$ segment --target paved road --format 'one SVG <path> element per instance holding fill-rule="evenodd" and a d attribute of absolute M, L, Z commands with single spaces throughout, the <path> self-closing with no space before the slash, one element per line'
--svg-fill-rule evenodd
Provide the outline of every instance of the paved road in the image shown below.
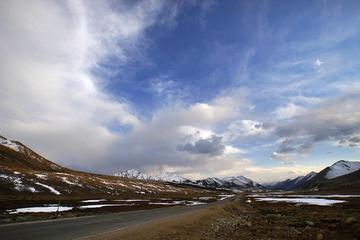
<path fill-rule="evenodd" d="M 206 205 L 199 205 L 195 206 L 181 206 L 162 208 L 149 210 L 129 212 L 118 213 L 103 215 L 82 217 L 67 219 L 63 219 L 44 221 L 33 222 L 2 225 L 0 227 L 0 239 L 5 240 L 12 239 L 17 240 L 34 239 L 38 240 L 45 239 L 53 239 L 57 240 L 74 239 L 117 229 L 131 225 L 142 223 L 153 220 L 184 213 L 208 206 Z"/>

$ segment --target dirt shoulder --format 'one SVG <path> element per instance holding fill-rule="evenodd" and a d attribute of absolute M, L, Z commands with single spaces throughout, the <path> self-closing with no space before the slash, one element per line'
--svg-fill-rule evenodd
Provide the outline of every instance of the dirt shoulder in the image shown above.
<path fill-rule="evenodd" d="M 147 240 L 151 239 L 160 240 L 170 240 L 183 239 L 192 240 L 199 239 L 203 240 L 222 239 L 316 239 L 360 239 L 360 203 L 358 199 L 349 199 L 349 203 L 330 206 L 309 206 L 311 205 L 297 206 L 292 204 L 257 202 L 250 198 L 244 193 L 232 199 L 223 203 L 189 213 L 183 214 L 154 221 L 139 225 L 136 225 L 110 232 L 86 238 L 87 239 L 98 239 Z"/>

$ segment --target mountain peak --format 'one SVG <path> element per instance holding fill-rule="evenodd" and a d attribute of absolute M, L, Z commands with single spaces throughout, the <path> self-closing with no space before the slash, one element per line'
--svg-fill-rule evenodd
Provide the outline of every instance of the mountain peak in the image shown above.
<path fill-rule="evenodd" d="M 358 161 L 349 161 L 341 160 L 339 161 L 338 161 L 329 167 L 329 169 L 326 174 L 324 178 L 331 179 L 347 174 L 351 173 L 360 169 L 360 162 Z"/>

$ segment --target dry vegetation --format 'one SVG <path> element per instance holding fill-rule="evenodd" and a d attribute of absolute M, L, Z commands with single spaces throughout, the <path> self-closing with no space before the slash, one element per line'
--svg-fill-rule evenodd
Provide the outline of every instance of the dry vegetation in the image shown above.
<path fill-rule="evenodd" d="M 243 194 L 221 205 L 217 205 L 194 212 L 173 217 L 154 222 L 115 231 L 110 233 L 98 235 L 88 238 L 91 239 L 135 239 L 148 240 L 152 239 L 159 240 L 172 240 L 181 239 L 194 240 L 247 239 L 315 239 L 319 240 L 324 239 L 360 239 L 360 211 L 359 206 L 360 202 L 358 198 L 348 199 L 348 203 L 331 206 L 312 206 L 308 205 L 296 206 L 292 204 L 257 202 L 253 201 L 249 203 L 245 194 Z"/>

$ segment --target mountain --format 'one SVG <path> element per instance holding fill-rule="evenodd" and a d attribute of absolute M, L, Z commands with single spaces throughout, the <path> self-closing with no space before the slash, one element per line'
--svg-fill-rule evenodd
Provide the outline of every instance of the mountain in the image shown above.
<path fill-rule="evenodd" d="M 217 188 L 234 189 L 238 189 L 236 190 L 243 189 L 248 189 L 250 188 L 255 189 L 259 189 L 263 188 L 263 186 L 253 181 L 252 180 L 242 176 L 232 176 L 228 177 L 220 178 L 213 177 L 205 179 L 195 181 L 195 183 L 201 186 L 206 187 Z"/>
<path fill-rule="evenodd" d="M 325 168 L 318 173 L 312 172 L 305 176 L 301 176 L 296 178 L 265 185 L 267 188 L 274 189 L 290 190 L 299 189 L 309 189 L 313 188 L 322 189 L 330 189 L 341 186 L 346 185 L 347 189 L 355 187 L 354 177 L 351 176 L 355 176 L 360 169 L 360 161 L 350 161 L 340 160 L 330 166 Z M 348 175 L 350 175 L 350 177 L 344 177 Z M 349 174 L 354 173 L 353 175 Z"/>
<path fill-rule="evenodd" d="M 215 177 L 211 177 L 209 178 L 208 178 L 200 180 L 196 180 L 194 183 L 201 186 L 206 187 L 216 188 L 220 188 L 222 187 L 224 183 L 221 179 Z"/>
<path fill-rule="evenodd" d="M 191 182 L 191 180 L 185 178 L 172 173 L 164 172 L 154 177 L 155 180 L 169 182 L 183 183 L 187 182 Z"/>
<path fill-rule="evenodd" d="M 293 179 L 287 179 L 283 181 L 277 182 L 270 184 L 265 185 L 265 187 L 272 189 L 276 189 L 289 190 L 295 189 L 304 184 L 311 179 L 318 173 L 315 172 L 310 172 L 310 173 L 304 176 L 300 176 Z"/>
<path fill-rule="evenodd" d="M 169 182 L 196 185 L 207 188 L 215 188 L 234 189 L 257 188 L 264 188 L 261 185 L 245 177 L 241 176 L 235 176 L 220 178 L 214 177 L 193 181 L 171 173 L 163 173 L 159 175 L 155 176 L 151 176 L 143 173 L 135 169 L 131 169 L 129 170 L 113 174 L 116 176 L 132 179 L 143 179 L 148 180 Z"/>
<path fill-rule="evenodd" d="M 304 189 L 311 189 L 330 190 L 334 189 L 345 190 L 360 190 L 360 182 L 359 178 L 360 174 L 360 161 L 349 161 L 341 160 L 324 169 L 317 174 L 312 179 L 298 187 Z"/>
<path fill-rule="evenodd" d="M 196 188 L 191 186 L 179 186 L 165 182 L 160 182 L 148 181 L 145 176 L 139 175 L 145 180 L 119 178 L 119 177 L 82 172 L 63 167 L 48 160 L 38 154 L 25 145 L 17 141 L 10 140 L 0 135 L 0 205 L 4 205 L 10 199 L 35 200 L 56 200 L 60 198 L 65 200 L 90 198 L 140 198 L 148 195 L 160 197 L 175 197 L 184 196 L 186 192 L 190 196 L 200 196 L 204 194 L 210 194 L 215 192 L 209 190 Z M 180 179 L 170 175 L 162 175 L 161 177 L 168 180 L 173 179 Z M 128 174 L 136 174 L 134 171 Z"/>
<path fill-rule="evenodd" d="M 149 180 L 154 180 L 153 177 L 143 173 L 135 169 L 128 169 L 130 170 L 119 172 L 120 173 L 115 173 L 114 176 L 126 178 L 132 179 Z"/>
<path fill-rule="evenodd" d="M 126 178 L 131 179 L 150 180 L 155 181 L 171 182 L 180 183 L 187 182 L 191 182 L 190 180 L 177 175 L 172 173 L 165 172 L 155 176 L 148 175 L 139 171 L 135 169 L 128 169 L 130 170 L 119 172 L 120 173 L 115 173 L 114 176 Z"/>
<path fill-rule="evenodd" d="M 360 169 L 360 162 L 354 162 L 342 160 L 340 160 L 329 167 L 326 171 L 325 179 L 331 179 L 348 174 L 356 171 Z"/>

